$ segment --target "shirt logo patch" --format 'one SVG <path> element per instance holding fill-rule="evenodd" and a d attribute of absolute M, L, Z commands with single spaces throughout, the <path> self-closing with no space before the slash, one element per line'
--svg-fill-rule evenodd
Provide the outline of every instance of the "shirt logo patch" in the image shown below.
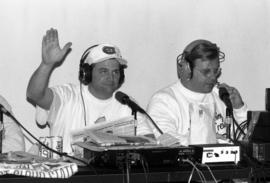
<path fill-rule="evenodd" d="M 217 114 L 215 117 L 215 121 L 216 133 L 222 135 L 222 136 L 226 135 L 226 125 L 224 124 L 224 120 L 221 114 Z"/>

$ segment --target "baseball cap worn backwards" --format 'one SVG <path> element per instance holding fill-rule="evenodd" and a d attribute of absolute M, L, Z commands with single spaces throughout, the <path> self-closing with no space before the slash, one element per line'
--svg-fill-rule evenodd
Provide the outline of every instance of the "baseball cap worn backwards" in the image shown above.
<path fill-rule="evenodd" d="M 126 59 L 122 58 L 122 56 L 120 50 L 117 46 L 109 44 L 99 44 L 91 49 L 91 50 L 87 56 L 85 60 L 85 63 L 87 63 L 90 65 L 94 63 L 98 63 L 109 59 L 116 59 L 120 64 L 126 66 L 127 68 L 127 63 Z"/>

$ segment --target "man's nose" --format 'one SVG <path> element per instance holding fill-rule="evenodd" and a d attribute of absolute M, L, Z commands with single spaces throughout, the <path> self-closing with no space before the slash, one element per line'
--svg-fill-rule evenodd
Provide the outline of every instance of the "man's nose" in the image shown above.
<path fill-rule="evenodd" d="M 114 80 L 114 73 L 113 72 L 109 72 L 107 75 L 107 79 L 110 80 Z"/>

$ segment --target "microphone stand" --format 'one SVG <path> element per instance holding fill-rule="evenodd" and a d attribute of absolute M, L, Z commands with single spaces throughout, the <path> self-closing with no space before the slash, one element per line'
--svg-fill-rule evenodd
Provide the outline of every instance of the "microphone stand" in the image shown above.
<path fill-rule="evenodd" d="M 163 132 L 157 125 L 148 113 L 145 112 L 145 114 L 148 118 L 148 120 L 149 118 L 151 122 L 162 136 Z"/>
<path fill-rule="evenodd" d="M 144 109 L 137 105 L 134 105 L 133 101 L 132 103 L 131 101 L 129 106 L 133 106 L 134 107 L 130 107 L 132 111 L 132 115 L 134 115 L 134 119 L 137 120 L 137 112 L 139 112 L 146 115 L 151 122 L 161 135 L 162 134 L 163 134 L 162 130 L 160 129 L 151 117 Z"/>
<path fill-rule="evenodd" d="M 137 133 L 137 123 L 136 125 L 137 119 L 137 115 L 138 109 L 132 108 L 132 114 L 134 117 L 135 122 L 134 125 L 134 134 L 136 137 Z"/>

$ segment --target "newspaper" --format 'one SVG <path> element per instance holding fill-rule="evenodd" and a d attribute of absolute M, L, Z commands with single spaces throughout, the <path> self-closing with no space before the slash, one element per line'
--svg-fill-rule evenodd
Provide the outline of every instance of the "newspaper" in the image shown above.
<path fill-rule="evenodd" d="M 73 163 L 53 160 L 49 159 L 41 158 L 37 156 L 34 156 L 28 153 L 22 152 L 11 152 L 7 154 L 1 154 L 0 171 L 0 175 L 12 174 L 13 175 L 32 177 L 41 178 L 68 178 L 75 174 L 77 171 L 78 173 L 78 167 L 76 163 Z"/>
<path fill-rule="evenodd" d="M 113 121 L 105 122 L 99 123 L 101 124 L 96 124 L 90 127 L 86 127 L 72 131 L 71 134 L 71 136 L 73 140 L 73 142 L 80 141 L 83 139 L 81 138 L 87 137 L 94 132 L 101 132 L 108 133 L 116 135 L 125 135 L 134 136 L 135 134 L 136 129 L 137 125 L 137 121 L 136 120 L 135 121 L 133 116 L 130 116 L 123 118 Z"/>
<path fill-rule="evenodd" d="M 142 145 L 153 145 L 158 143 L 152 138 L 147 137 L 143 136 L 136 136 L 135 134 L 137 123 L 136 119 L 135 121 L 132 115 L 128 117 L 122 118 L 118 120 L 109 122 L 103 122 L 102 124 L 98 124 L 91 127 L 81 129 L 71 132 L 71 134 L 73 141 L 73 145 L 77 142 L 84 142 L 86 141 L 94 143 L 100 146 L 113 146 L 122 145 L 120 146 L 127 145 L 125 146 L 131 145 L 135 146 Z"/>

